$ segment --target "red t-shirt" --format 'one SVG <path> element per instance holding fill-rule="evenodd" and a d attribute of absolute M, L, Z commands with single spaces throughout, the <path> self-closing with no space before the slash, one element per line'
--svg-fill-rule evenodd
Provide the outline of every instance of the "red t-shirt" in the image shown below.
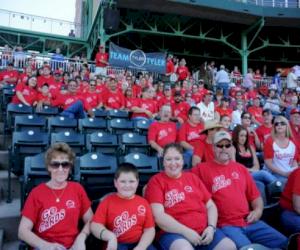
<path fill-rule="evenodd" d="M 187 67 L 185 66 L 178 66 L 177 71 L 178 77 L 178 81 L 181 81 L 186 79 L 190 74 L 190 73 Z"/>
<path fill-rule="evenodd" d="M 202 137 L 200 141 L 196 144 L 195 143 L 194 155 L 195 155 L 201 158 L 201 162 L 205 162 L 214 160 L 213 144 L 210 144 L 206 142 L 206 138 L 204 138 Z"/>
<path fill-rule="evenodd" d="M 44 183 L 38 186 L 31 191 L 22 211 L 22 215 L 31 220 L 34 226 L 33 231 L 39 237 L 47 241 L 61 244 L 68 249 L 72 246 L 79 232 L 78 228 L 79 224 L 79 221 L 89 209 L 91 204 L 83 188 L 80 184 L 73 182 L 68 182 L 68 184 L 64 191 L 58 190 L 52 190 Z M 53 192 L 60 196 L 62 192 L 64 192 L 60 199 L 61 201 L 57 203 Z"/>
<path fill-rule="evenodd" d="M 99 104 L 100 102 L 101 104 L 101 96 L 96 92 L 86 92 L 84 95 L 85 100 L 89 105 L 92 108 L 96 108 Z"/>
<path fill-rule="evenodd" d="M 157 203 L 163 205 L 166 214 L 168 214 L 182 224 L 196 231 L 197 231 L 200 235 L 207 226 L 207 212 L 206 205 L 211 197 L 209 193 L 199 178 L 193 174 L 188 172 L 183 172 L 181 176 L 176 179 L 168 177 L 164 172 L 161 172 L 152 177 L 148 183 L 145 194 L 145 197 L 150 204 Z"/>
<path fill-rule="evenodd" d="M 99 61 L 102 60 L 109 62 L 108 61 L 109 56 L 108 53 L 102 53 L 98 52 L 96 55 L 95 59 L 96 67 L 106 67 L 107 65 Z"/>
<path fill-rule="evenodd" d="M 125 109 L 126 107 L 129 111 L 130 110 L 133 108 L 131 107 L 138 106 L 139 100 L 139 98 L 132 97 L 134 98 L 129 97 L 125 97 Z"/>
<path fill-rule="evenodd" d="M 122 92 L 118 90 L 114 92 L 108 90 L 103 93 L 103 102 L 104 106 L 113 109 L 121 109 L 121 108 L 125 107 L 125 98 Z"/>
<path fill-rule="evenodd" d="M 119 243 L 135 243 L 139 242 L 145 228 L 150 228 L 155 226 L 153 218 L 151 209 L 147 201 L 143 198 L 137 195 L 136 195 L 131 199 L 124 199 L 120 197 L 116 194 L 111 194 L 104 199 L 99 205 L 95 214 L 93 218 L 93 222 L 102 224 L 116 235 Z"/>
<path fill-rule="evenodd" d="M 175 68 L 174 64 L 172 60 L 168 60 L 166 66 L 166 73 L 174 73 L 175 69 Z"/>
<path fill-rule="evenodd" d="M 172 113 L 174 117 L 178 117 L 182 119 L 184 120 L 182 121 L 186 121 L 188 116 L 188 112 L 190 108 L 190 106 L 189 104 L 185 102 L 181 102 L 177 104 L 176 105 L 175 101 L 173 105 L 171 105 Z"/>
<path fill-rule="evenodd" d="M 75 103 L 75 102 L 80 101 L 82 102 L 85 110 L 87 110 L 91 109 L 90 105 L 88 104 L 82 96 L 77 94 L 72 94 L 68 93 L 63 95 L 62 94 L 58 95 L 58 97 L 50 103 L 54 106 L 59 106 L 63 108 L 64 110 L 66 109 Z"/>
<path fill-rule="evenodd" d="M 169 105 L 171 106 L 175 104 L 174 98 L 172 97 L 166 98 L 168 97 L 163 96 L 159 99 L 158 104 L 159 109 L 164 105 Z"/>
<path fill-rule="evenodd" d="M 14 70 L 8 71 L 9 70 L 5 70 L 0 73 L 0 78 L 1 80 L 5 80 L 5 78 L 16 78 L 15 82 L 7 82 L 10 84 L 16 84 L 18 79 L 19 74 L 18 71 Z"/>
<path fill-rule="evenodd" d="M 220 115 L 220 117 L 225 115 L 230 117 L 230 119 L 233 111 L 231 108 L 229 108 L 223 109 L 223 108 L 219 106 L 215 108 L 215 111 L 219 113 Z"/>
<path fill-rule="evenodd" d="M 151 112 L 153 114 L 157 113 L 157 102 L 154 100 L 150 99 L 146 99 L 140 98 L 142 99 L 139 99 L 134 103 L 136 107 L 142 108 L 147 110 Z M 149 118 L 147 114 L 145 113 L 133 113 L 132 118 L 137 117 L 144 117 Z"/>
<path fill-rule="evenodd" d="M 176 140 L 176 124 L 172 122 L 155 122 L 151 124 L 148 131 L 148 142 L 152 141 L 156 142 L 159 146 L 163 147 L 167 144 L 170 143 L 174 143 Z"/>
<path fill-rule="evenodd" d="M 299 168 L 295 170 L 289 175 L 288 180 L 285 186 L 284 190 L 281 195 L 280 202 L 281 207 L 288 210 L 295 211 L 294 207 L 293 206 L 293 195 L 297 195 L 300 196 L 300 168 Z"/>
<path fill-rule="evenodd" d="M 21 92 L 25 100 L 31 105 L 33 105 L 34 102 L 37 101 L 38 94 L 37 90 L 32 88 L 25 84 L 20 83 L 16 86 L 15 90 L 17 93 L 17 91 Z M 22 103 L 15 94 L 12 99 L 12 103 L 17 104 Z"/>
<path fill-rule="evenodd" d="M 263 124 L 264 125 L 259 126 L 255 131 L 261 143 L 265 144 L 265 142 L 270 135 L 271 135 L 272 127 L 271 125 L 271 127 L 267 127 Z"/>
<path fill-rule="evenodd" d="M 229 225 L 242 227 L 247 225 L 246 218 L 250 211 L 249 208 L 249 203 L 258 198 L 260 194 L 252 177 L 244 166 L 238 163 L 230 161 L 227 165 L 221 164 L 214 161 L 203 163 L 201 163 L 194 167 L 191 171 L 200 177 L 209 192 L 211 192 L 213 201 L 215 202 L 218 209 L 218 226 L 221 227 Z"/>
<path fill-rule="evenodd" d="M 248 108 L 248 112 L 261 124 L 263 123 L 263 117 L 262 113 L 263 109 L 260 107 L 252 106 Z"/>
<path fill-rule="evenodd" d="M 37 87 L 40 88 L 41 88 L 44 83 L 46 83 L 50 86 L 51 85 L 56 85 L 55 78 L 54 80 L 53 76 L 49 75 L 50 76 L 46 77 L 42 75 L 43 76 L 38 76 L 37 81 Z"/>
<path fill-rule="evenodd" d="M 181 126 L 178 132 L 178 142 L 184 141 L 190 144 L 195 148 L 198 143 L 203 143 L 199 141 L 202 140 L 200 139 L 204 137 L 200 134 L 204 128 L 203 124 L 201 123 L 200 123 L 195 126 L 191 125 L 189 121 L 187 121 Z"/>

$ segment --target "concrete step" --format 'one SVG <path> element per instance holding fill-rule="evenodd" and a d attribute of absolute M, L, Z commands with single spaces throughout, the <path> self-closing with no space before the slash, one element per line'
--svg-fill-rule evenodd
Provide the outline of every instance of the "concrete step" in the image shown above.
<path fill-rule="evenodd" d="M 18 228 L 20 219 L 20 199 L 12 199 L 14 200 L 10 203 L 6 203 L 6 201 L 4 201 L 0 202 L 0 226 L 4 231 L 4 243 L 18 240 L 17 235 Z"/>
<path fill-rule="evenodd" d="M 7 201 L 8 195 L 8 191 L 7 193 L 8 187 L 8 171 L 6 170 L 0 170 L 0 202 L 3 201 Z M 21 186 L 19 180 L 19 178 L 13 174 L 12 173 L 11 184 L 11 193 L 12 199 L 16 198 L 20 198 L 20 194 Z"/>
<path fill-rule="evenodd" d="M 0 150 L 0 170 L 8 170 L 9 166 L 9 151 L 7 150 Z"/>
<path fill-rule="evenodd" d="M 13 242 L 8 242 L 4 244 L 2 250 L 18 250 L 19 248 L 20 242 L 18 241 L 11 241 Z"/>

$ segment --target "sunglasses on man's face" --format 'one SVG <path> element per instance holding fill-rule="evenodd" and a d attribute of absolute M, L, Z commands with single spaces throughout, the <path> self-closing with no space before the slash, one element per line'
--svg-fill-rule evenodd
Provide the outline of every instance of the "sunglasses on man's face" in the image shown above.
<path fill-rule="evenodd" d="M 233 145 L 229 143 L 227 144 L 216 144 L 216 147 L 221 149 L 226 148 L 227 149 L 231 147 Z"/>
<path fill-rule="evenodd" d="M 49 164 L 51 168 L 56 169 L 58 169 L 61 165 L 63 169 L 68 169 L 72 167 L 72 163 L 68 161 L 58 162 L 60 161 L 51 161 L 53 162 L 49 162 L 51 163 Z"/>

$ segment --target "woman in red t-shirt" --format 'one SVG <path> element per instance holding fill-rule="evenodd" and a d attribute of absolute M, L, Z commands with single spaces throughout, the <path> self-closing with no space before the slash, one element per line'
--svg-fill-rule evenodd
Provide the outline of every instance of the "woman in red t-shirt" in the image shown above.
<path fill-rule="evenodd" d="M 37 83 L 37 78 L 34 76 L 30 77 L 29 77 L 26 84 L 22 83 L 17 84 L 16 89 L 16 93 L 12 100 L 12 103 L 19 104 L 23 104 L 29 106 L 35 106 L 37 103 L 37 97 L 38 93 L 36 89 Z"/>
<path fill-rule="evenodd" d="M 46 163 L 46 168 L 50 175 L 50 180 L 35 187 L 30 193 L 26 201 L 22 211 L 22 216 L 19 227 L 19 238 L 35 249 L 45 250 L 68 249 L 79 249 L 86 250 L 85 241 L 90 232 L 89 221 L 92 219 L 93 213 L 90 207 L 91 203 L 86 193 L 81 185 L 75 182 L 67 181 L 75 160 L 75 155 L 66 143 L 58 143 L 51 146 L 46 153 L 45 157 Z M 84 223 L 83 229 L 80 231 L 78 230 L 79 222 L 82 219 Z"/>
<path fill-rule="evenodd" d="M 172 143 L 165 146 L 163 154 L 163 161 L 164 171 L 153 176 L 150 180 L 146 188 L 145 197 L 151 205 L 152 211 L 157 225 L 161 230 L 158 241 L 159 244 L 162 249 L 193 249 L 198 246 L 202 249 L 236 249 L 234 244 L 230 239 L 226 238 L 222 231 L 216 228 L 217 218 L 217 210 L 215 205 L 211 198 L 211 196 L 199 178 L 191 172 L 183 172 L 183 150 L 180 145 Z"/>

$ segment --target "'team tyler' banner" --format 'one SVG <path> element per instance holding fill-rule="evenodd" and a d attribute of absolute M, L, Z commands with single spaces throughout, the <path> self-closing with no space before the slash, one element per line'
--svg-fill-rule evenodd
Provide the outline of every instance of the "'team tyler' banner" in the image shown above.
<path fill-rule="evenodd" d="M 118 46 L 113 43 L 110 43 L 109 56 L 109 64 L 112 66 L 131 68 L 143 70 L 151 72 L 157 72 L 155 73 L 165 74 L 166 70 L 166 55 L 163 53 L 145 53 L 141 50 L 137 49 L 138 50 L 131 50 L 124 48 Z"/>

